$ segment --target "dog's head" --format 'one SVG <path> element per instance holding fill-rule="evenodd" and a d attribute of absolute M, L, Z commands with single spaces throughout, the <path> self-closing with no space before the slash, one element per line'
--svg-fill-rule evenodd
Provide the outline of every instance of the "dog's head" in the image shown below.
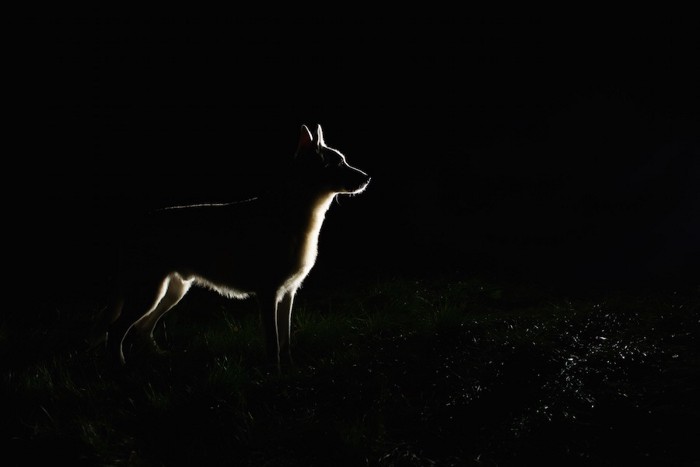
<path fill-rule="evenodd" d="M 337 150 L 327 146 L 324 141 L 321 125 L 317 125 L 315 138 L 306 125 L 302 125 L 297 149 L 295 157 L 295 165 L 299 170 L 299 175 L 305 184 L 309 184 L 323 191 L 340 194 L 357 194 L 363 191 L 369 183 L 370 177 L 362 171 L 349 165 L 344 155 Z"/>

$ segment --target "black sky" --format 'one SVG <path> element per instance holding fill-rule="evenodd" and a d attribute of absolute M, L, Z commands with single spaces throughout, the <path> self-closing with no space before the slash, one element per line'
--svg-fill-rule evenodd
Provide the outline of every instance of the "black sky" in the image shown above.
<path fill-rule="evenodd" d="M 691 279 L 698 261 L 700 190 L 697 64 L 698 44 L 696 28 L 682 18 L 650 21 L 514 19 L 469 17 L 447 14 L 371 17 L 353 20 L 316 14 L 295 18 L 202 18 L 180 21 L 107 17 L 55 22 L 39 43 L 42 49 L 32 84 L 40 98 L 41 149 L 52 155 L 37 166 L 44 177 L 36 192 L 54 221 L 50 227 L 60 248 L 48 244 L 47 265 L 70 258 L 76 274 L 100 277 L 122 220 L 136 211 L 169 204 L 232 200 L 253 195 L 272 179 L 275 165 L 294 152 L 301 124 L 323 124 L 327 141 L 374 178 L 367 192 L 331 207 L 322 239 L 318 268 L 370 274 L 413 271 L 489 273 L 506 277 L 572 281 L 647 281 Z"/>

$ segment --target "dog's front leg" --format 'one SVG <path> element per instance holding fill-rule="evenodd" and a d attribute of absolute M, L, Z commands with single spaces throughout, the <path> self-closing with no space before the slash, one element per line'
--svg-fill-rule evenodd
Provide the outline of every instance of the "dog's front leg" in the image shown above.
<path fill-rule="evenodd" d="M 291 353 L 291 328 L 292 310 L 295 294 L 293 290 L 284 295 L 283 299 L 279 304 L 277 314 L 278 332 L 279 350 L 281 363 L 286 364 L 293 364 Z"/>
<path fill-rule="evenodd" d="M 279 368 L 280 366 L 280 350 L 278 334 L 277 319 L 278 300 L 276 292 L 275 293 L 264 294 L 259 297 L 259 304 L 263 329 L 266 345 L 266 352 L 269 363 Z"/>

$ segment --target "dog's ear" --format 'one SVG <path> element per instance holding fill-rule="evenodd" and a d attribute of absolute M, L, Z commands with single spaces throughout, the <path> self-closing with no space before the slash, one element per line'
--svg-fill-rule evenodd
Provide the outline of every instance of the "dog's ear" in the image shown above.
<path fill-rule="evenodd" d="M 321 147 L 325 146 L 325 145 L 322 128 L 320 124 L 317 124 L 317 129 L 316 131 L 317 135 L 316 142 L 317 146 L 317 150 L 320 150 Z"/>
<path fill-rule="evenodd" d="M 298 145 L 296 152 L 296 155 L 298 155 L 312 149 L 313 139 L 310 131 L 306 125 L 302 123 Z"/>

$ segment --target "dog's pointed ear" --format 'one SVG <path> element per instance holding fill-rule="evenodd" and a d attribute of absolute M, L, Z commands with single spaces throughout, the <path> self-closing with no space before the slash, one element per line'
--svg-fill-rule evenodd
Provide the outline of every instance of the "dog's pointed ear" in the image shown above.
<path fill-rule="evenodd" d="M 317 124 L 317 131 L 316 129 L 317 136 L 316 140 L 317 148 L 318 149 L 325 145 L 322 128 L 320 124 Z"/>
<path fill-rule="evenodd" d="M 301 125 L 300 135 L 296 155 L 298 155 L 312 148 L 313 140 L 311 133 L 307 126 L 304 124 Z"/>

